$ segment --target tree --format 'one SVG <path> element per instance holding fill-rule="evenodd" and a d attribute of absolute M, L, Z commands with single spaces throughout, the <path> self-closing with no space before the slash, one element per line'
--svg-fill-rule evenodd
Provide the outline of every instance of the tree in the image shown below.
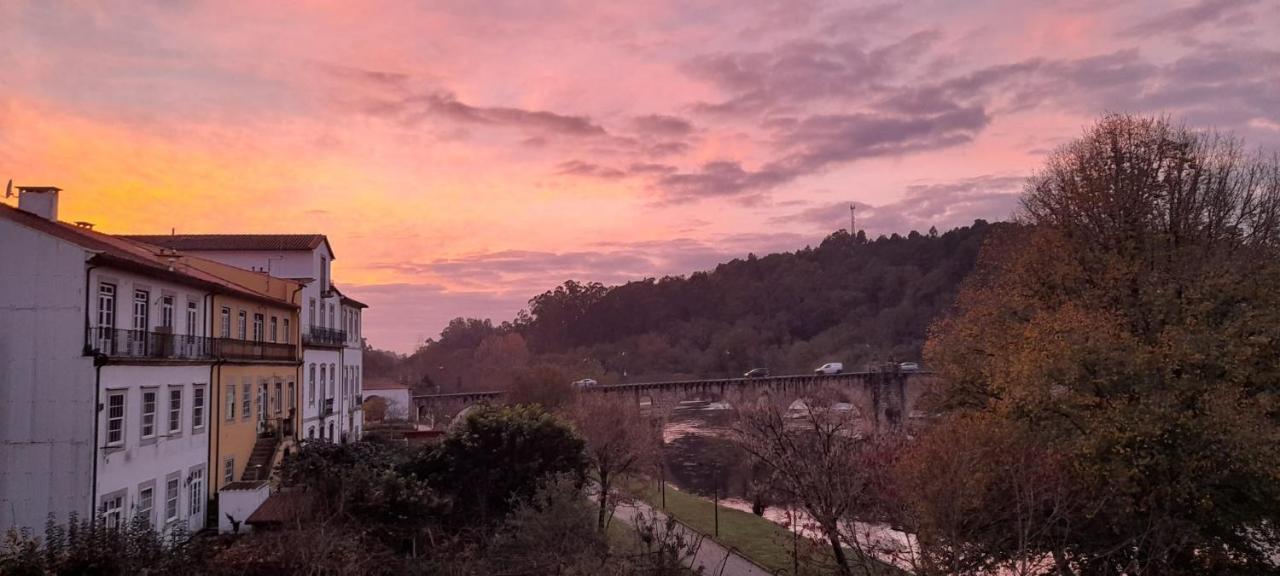
<path fill-rule="evenodd" d="M 541 364 L 519 371 L 506 395 L 508 403 L 516 404 L 539 405 L 548 410 L 557 410 L 573 402 L 575 391 L 567 373 L 557 366 Z"/>
<path fill-rule="evenodd" d="M 610 503 L 616 501 L 615 482 L 629 473 L 646 471 L 659 462 L 661 446 L 661 429 L 654 420 L 642 414 L 638 404 L 602 395 L 581 395 L 570 411 L 575 430 L 585 441 L 587 462 L 599 486 L 597 528 L 601 533 L 605 532 Z"/>
<path fill-rule="evenodd" d="M 483 407 L 475 410 L 426 457 L 406 465 L 405 470 L 428 480 L 429 484 L 450 495 L 455 518 L 482 525 L 502 520 L 515 505 L 532 497 L 539 485 L 552 476 L 566 474 L 582 479 L 586 465 L 583 454 L 583 442 L 570 427 L 551 414 L 536 406 Z"/>
<path fill-rule="evenodd" d="M 1245 154 L 1238 140 L 1172 127 L 1167 120 L 1116 115 L 1105 117 L 1078 140 L 1057 151 L 1027 185 L 1021 218 L 1026 226 L 993 237 L 959 299 L 956 314 L 936 326 L 927 350 L 932 365 L 944 376 L 937 407 L 955 414 L 980 414 L 1065 456 L 1055 472 L 1069 479 L 1072 491 L 1095 506 L 1068 514 L 1060 523 L 1061 535 L 1032 553 L 1051 555 L 1062 574 L 1275 573 L 1280 530 L 1280 430 L 1275 419 L 1280 376 L 1280 170 L 1274 158 Z"/>
<path fill-rule="evenodd" d="M 790 418 L 785 410 L 770 405 L 742 408 L 735 430 L 737 440 L 746 452 L 773 472 L 775 487 L 791 502 L 798 503 L 817 523 L 829 545 L 840 574 L 851 576 L 853 567 L 845 551 L 846 543 L 841 531 L 842 524 L 851 521 L 858 509 L 870 506 L 865 500 L 866 476 L 860 463 L 861 451 L 858 422 L 850 410 L 840 410 L 833 398 L 806 398 L 802 417 Z M 861 566 L 870 573 L 868 558 L 859 558 Z"/>

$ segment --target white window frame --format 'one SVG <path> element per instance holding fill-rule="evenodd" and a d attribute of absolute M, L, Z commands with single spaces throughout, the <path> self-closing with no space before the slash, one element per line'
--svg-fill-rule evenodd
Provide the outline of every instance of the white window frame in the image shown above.
<path fill-rule="evenodd" d="M 200 516 L 204 511 L 205 491 L 204 487 L 205 477 L 205 465 L 199 465 L 189 469 L 188 484 L 188 518 L 195 518 Z"/>
<path fill-rule="evenodd" d="M 235 421 L 236 395 L 236 386 L 233 382 L 227 385 L 225 397 L 225 421 Z"/>
<path fill-rule="evenodd" d="M 125 520 L 124 516 L 127 497 L 127 489 L 122 489 L 102 496 L 99 503 L 99 512 L 103 519 L 105 526 L 110 529 L 118 529 L 122 527 Z"/>
<path fill-rule="evenodd" d="M 168 433 L 170 436 L 181 435 L 183 427 L 183 417 L 184 391 L 182 385 L 169 386 L 167 398 L 167 419 Z"/>
<path fill-rule="evenodd" d="M 107 430 L 105 436 L 105 447 L 123 447 L 125 440 L 128 402 L 127 404 L 127 390 L 109 390 L 107 394 L 106 405 L 107 416 L 106 421 Z M 112 416 L 113 403 L 115 399 L 119 399 L 119 416 Z M 113 429 L 118 438 L 113 441 L 112 437 Z M 112 422 L 116 423 L 114 427 Z"/>
<path fill-rule="evenodd" d="M 159 387 L 147 387 L 141 389 L 140 406 L 140 438 L 145 441 L 148 440 L 154 440 L 158 434 L 157 418 L 159 399 Z M 148 396 L 151 395 L 150 410 L 148 413 Z"/>
<path fill-rule="evenodd" d="M 134 288 L 131 328 L 136 331 L 141 332 L 149 331 L 150 327 L 149 308 L 149 301 L 150 291 L 142 288 Z"/>
<path fill-rule="evenodd" d="M 308 406 L 314 406 L 315 402 L 316 368 L 316 363 L 311 363 L 309 371 L 308 402 Z"/>
<path fill-rule="evenodd" d="M 237 318 L 237 338 L 242 341 L 247 340 L 247 312 L 244 310 L 239 310 Z"/>
<path fill-rule="evenodd" d="M 252 392 L 251 387 L 248 381 L 242 378 L 241 404 L 242 406 L 241 420 L 248 420 L 252 414 Z"/>
<path fill-rule="evenodd" d="M 160 326 L 168 328 L 171 330 L 174 328 L 175 314 L 175 297 L 172 295 L 161 295 L 161 308 L 162 316 Z"/>
<path fill-rule="evenodd" d="M 195 301 L 189 300 L 187 301 L 186 316 L 186 334 L 189 336 L 196 336 L 200 332 L 198 318 L 198 305 Z"/>
<path fill-rule="evenodd" d="M 135 505 L 136 509 L 134 513 L 135 517 L 144 516 L 148 526 L 154 526 L 155 483 L 156 481 L 152 480 L 138 485 L 138 496 Z"/>
<path fill-rule="evenodd" d="M 181 516 L 181 471 L 171 473 L 166 476 L 165 505 L 164 513 L 166 525 L 176 522 Z"/>
<path fill-rule="evenodd" d="M 192 410 L 191 415 L 192 433 L 203 431 L 205 424 L 205 405 L 207 401 L 206 386 L 202 384 L 194 384 L 192 388 Z"/>
<path fill-rule="evenodd" d="M 220 337 L 230 339 L 232 334 L 231 329 L 231 308 L 224 305 L 221 309 L 221 326 Z"/>
<path fill-rule="evenodd" d="M 223 485 L 229 484 L 235 481 L 235 460 L 234 456 L 228 456 L 224 459 L 223 466 Z"/>
<path fill-rule="evenodd" d="M 253 313 L 253 341 L 258 342 L 262 342 L 264 339 L 265 324 L 264 326 L 264 315 L 261 313 Z"/>
<path fill-rule="evenodd" d="M 284 343 L 288 344 L 292 344 L 290 325 L 291 323 L 289 318 L 283 318 L 283 325 L 282 325 L 284 333 Z"/>

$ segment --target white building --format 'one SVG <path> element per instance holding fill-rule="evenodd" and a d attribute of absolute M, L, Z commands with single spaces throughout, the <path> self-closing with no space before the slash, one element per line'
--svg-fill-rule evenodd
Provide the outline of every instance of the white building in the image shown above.
<path fill-rule="evenodd" d="M 365 305 L 341 294 L 334 285 L 330 271 L 335 256 L 326 237 L 318 234 L 270 234 L 266 235 L 186 235 L 134 236 L 126 237 L 248 269 L 264 271 L 272 275 L 306 282 L 302 296 L 303 377 L 302 430 L 305 438 L 346 442 L 358 440 L 364 428 L 359 398 L 362 394 L 362 363 L 361 316 Z"/>
<path fill-rule="evenodd" d="M 165 530 L 181 526 L 193 532 L 206 526 L 211 393 L 209 383 L 214 357 L 207 306 L 213 294 L 242 294 L 234 284 L 186 266 L 154 248 L 93 231 L 90 225 L 57 222 L 57 188 L 20 188 L 19 209 L 0 204 L 0 347 L 0 530 L 16 527 L 42 528 L 49 514 L 62 523 L 72 511 L 84 518 L 97 512 L 111 525 L 140 514 Z"/>

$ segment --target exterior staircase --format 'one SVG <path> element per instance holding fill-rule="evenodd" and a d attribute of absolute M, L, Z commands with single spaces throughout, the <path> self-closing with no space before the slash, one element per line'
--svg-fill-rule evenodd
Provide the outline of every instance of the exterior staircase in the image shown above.
<path fill-rule="evenodd" d="M 241 481 L 253 481 L 269 479 L 276 449 L 280 442 L 276 434 L 260 435 L 256 441 L 250 457 L 241 477 Z"/>

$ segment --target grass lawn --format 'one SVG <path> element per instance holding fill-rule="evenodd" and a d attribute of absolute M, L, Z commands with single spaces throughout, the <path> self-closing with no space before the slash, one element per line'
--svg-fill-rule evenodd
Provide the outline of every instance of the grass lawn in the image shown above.
<path fill-rule="evenodd" d="M 793 536 L 789 530 L 771 521 L 748 512 L 722 507 L 719 511 L 719 535 L 716 540 L 775 573 L 793 574 Z M 666 491 L 666 506 L 664 511 L 710 538 L 715 532 L 715 506 L 711 500 L 676 489 L 668 484 Z M 834 564 L 824 543 L 808 542 L 802 539 L 800 545 L 802 574 L 820 575 L 833 573 Z M 661 509 L 662 500 L 657 488 L 652 482 L 629 485 L 629 492 L 642 499 L 657 509 Z M 882 574 L 896 574 L 901 572 L 885 565 L 875 571 Z"/>

